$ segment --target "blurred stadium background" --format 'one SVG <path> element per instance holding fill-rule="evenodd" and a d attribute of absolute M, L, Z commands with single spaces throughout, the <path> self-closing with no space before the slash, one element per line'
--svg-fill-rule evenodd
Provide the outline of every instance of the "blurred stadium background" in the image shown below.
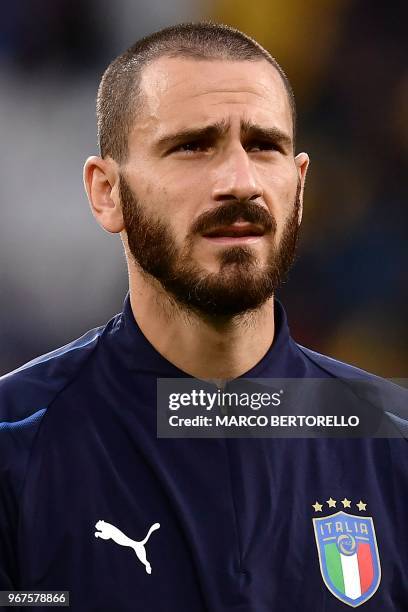
<path fill-rule="evenodd" d="M 293 336 L 307 346 L 385 376 L 408 377 L 407 316 L 407 213 L 408 87 L 407 2 L 370 0 L 216 0 L 22 0 L 2 3 L 0 29 L 0 118 L 2 151 L 0 169 L 0 373 L 11 370 L 31 358 L 63 344 L 102 323 L 121 309 L 127 286 L 125 263 L 119 238 L 104 233 L 93 220 L 82 187 L 82 162 L 96 151 L 95 94 L 101 73 L 110 60 L 142 35 L 169 24 L 205 18 L 234 25 L 258 39 L 282 63 L 295 89 L 299 118 L 298 150 L 308 150 L 312 161 L 306 192 L 304 224 L 298 262 L 280 296 L 286 307 Z"/>

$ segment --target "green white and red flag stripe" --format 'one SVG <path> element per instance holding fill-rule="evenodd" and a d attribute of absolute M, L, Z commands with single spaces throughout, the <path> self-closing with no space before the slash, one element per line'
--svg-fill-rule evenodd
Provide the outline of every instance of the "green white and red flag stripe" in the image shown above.
<path fill-rule="evenodd" d="M 337 545 L 334 543 L 325 544 L 325 554 L 328 574 L 334 587 L 339 591 L 351 599 L 356 599 L 362 596 L 371 586 L 374 578 L 374 570 L 370 544 L 363 542 L 358 543 L 357 551 L 351 555 L 346 555 L 339 552 Z"/>

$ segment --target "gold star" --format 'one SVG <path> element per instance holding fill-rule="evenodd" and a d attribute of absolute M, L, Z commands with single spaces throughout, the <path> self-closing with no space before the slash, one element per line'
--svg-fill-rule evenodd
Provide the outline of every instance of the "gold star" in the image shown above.
<path fill-rule="evenodd" d="M 363 503 L 360 499 L 360 502 L 355 505 L 358 507 L 359 511 L 366 511 L 366 509 L 367 503 Z"/>
<path fill-rule="evenodd" d="M 345 499 L 340 502 L 343 504 L 344 508 L 350 508 L 351 506 L 351 501 L 346 498 L 343 498 Z"/>
<path fill-rule="evenodd" d="M 327 502 L 328 506 L 331 508 L 335 508 L 336 506 L 336 500 L 334 500 L 330 497 L 329 501 L 328 499 Z"/>
<path fill-rule="evenodd" d="M 311 506 L 314 508 L 315 512 L 322 511 L 322 504 L 319 504 L 319 503 L 317 500 L 316 503 Z"/>

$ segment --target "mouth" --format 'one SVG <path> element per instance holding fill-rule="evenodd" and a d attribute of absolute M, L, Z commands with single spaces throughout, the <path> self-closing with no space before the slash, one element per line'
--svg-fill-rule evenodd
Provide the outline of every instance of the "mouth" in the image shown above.
<path fill-rule="evenodd" d="M 230 225 L 219 226 L 202 234 L 204 238 L 210 241 L 218 243 L 227 243 L 231 244 L 242 243 L 251 243 L 259 241 L 263 237 L 265 232 L 263 227 L 257 224 L 249 223 L 245 221 L 238 221 Z"/>

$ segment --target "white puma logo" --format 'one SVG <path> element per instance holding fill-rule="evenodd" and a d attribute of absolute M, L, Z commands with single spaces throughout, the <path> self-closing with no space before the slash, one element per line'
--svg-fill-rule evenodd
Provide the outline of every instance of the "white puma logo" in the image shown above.
<path fill-rule="evenodd" d="M 141 541 L 135 541 L 126 536 L 125 534 L 116 527 L 100 519 L 95 525 L 95 528 L 99 530 L 94 534 L 97 539 L 99 537 L 105 540 L 111 539 L 118 544 L 122 546 L 129 546 L 134 550 L 138 558 L 145 566 L 147 574 L 151 574 L 152 571 L 150 563 L 146 560 L 146 554 L 145 545 L 149 538 L 152 532 L 160 528 L 160 523 L 154 523 L 150 528 L 145 538 Z"/>

